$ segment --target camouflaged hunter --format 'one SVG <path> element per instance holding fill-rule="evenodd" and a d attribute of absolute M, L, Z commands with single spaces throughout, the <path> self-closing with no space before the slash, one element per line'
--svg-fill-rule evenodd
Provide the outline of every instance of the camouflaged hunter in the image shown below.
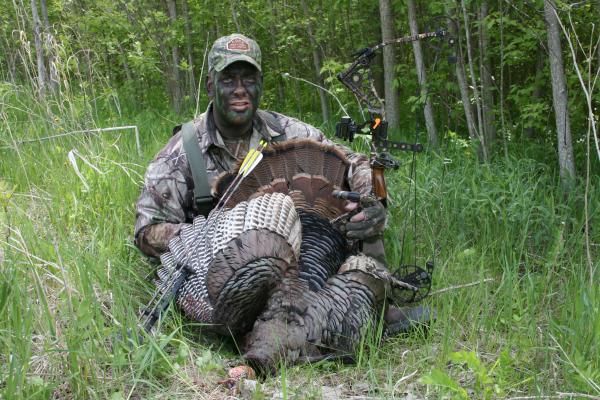
<path fill-rule="evenodd" d="M 256 42 L 242 35 L 235 34 L 217 39 L 208 55 L 209 73 L 207 87 L 211 101 L 206 111 L 188 125 L 185 130 L 192 130 L 196 138 L 198 148 L 195 158 L 202 158 L 201 162 L 190 162 L 180 127 L 176 128 L 173 136 L 148 167 L 145 177 L 145 184 L 136 206 L 135 243 L 146 255 L 157 257 L 167 249 L 168 241 L 179 232 L 180 224 L 191 222 L 194 216 L 207 213 L 209 209 L 195 201 L 194 188 L 195 179 L 190 164 L 199 164 L 205 167 L 207 184 L 211 185 L 221 172 L 231 171 L 237 161 L 242 160 L 249 149 L 256 146 L 261 138 L 270 143 L 276 141 L 307 138 L 333 145 L 317 128 L 293 118 L 277 113 L 258 109 L 262 85 L 260 48 Z M 352 190 L 367 194 L 371 193 L 371 172 L 368 158 L 339 145 L 346 154 L 351 164 L 347 178 Z M 385 212 L 382 208 L 365 213 L 365 221 L 355 222 L 357 229 L 366 229 L 367 234 L 379 237 L 385 222 Z M 370 219 L 375 213 L 379 216 L 369 227 Z M 384 248 L 380 246 L 381 257 Z"/>

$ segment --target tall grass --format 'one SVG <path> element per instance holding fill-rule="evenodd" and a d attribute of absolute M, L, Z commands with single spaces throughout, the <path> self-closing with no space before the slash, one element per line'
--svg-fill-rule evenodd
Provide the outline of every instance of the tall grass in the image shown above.
<path fill-rule="evenodd" d="M 219 398 L 228 393 L 215 382 L 224 375 L 228 361 L 236 358 L 235 344 L 206 334 L 171 310 L 158 335 L 140 344 L 115 340 L 135 330 L 138 309 L 149 299 L 152 289 L 149 280 L 156 266 L 144 259 L 132 244 L 135 201 L 140 191 L 145 166 L 169 136 L 172 125 L 181 121 L 165 112 L 124 112 L 114 92 L 88 103 L 89 93 L 74 91 L 40 102 L 27 87 L 0 86 L 2 133 L 0 137 L 0 397 L 5 398 L 109 398 L 148 397 Z M 283 389 L 286 398 L 319 397 L 327 387 L 343 383 L 342 393 L 394 398 L 406 393 L 434 398 L 454 392 L 442 383 L 447 379 L 477 398 L 576 392 L 600 395 L 600 293 L 597 274 L 591 282 L 584 247 L 583 184 L 565 198 L 559 188 L 556 170 L 523 154 L 484 165 L 477 163 L 469 150 L 451 143 L 442 152 L 451 163 L 434 154 L 418 155 L 415 186 L 410 178 L 410 158 L 402 154 L 403 168 L 387 176 L 390 187 L 390 223 L 386 235 L 389 263 L 393 269 L 399 262 L 422 264 L 435 259 L 434 291 L 490 278 L 494 281 L 441 292 L 425 300 L 439 313 L 430 330 L 389 339 L 380 345 L 377 335 L 360 346 L 360 363 L 354 367 L 325 363 L 283 369 L 286 375 L 267 379 L 255 396 Z M 129 132 L 77 135 L 18 145 L 20 141 L 75 130 L 126 124 L 140 127 L 143 155 L 137 155 L 134 138 Z M 597 179 L 592 182 L 589 213 L 595 266 L 598 271 L 600 190 Z M 73 148 L 82 156 L 77 161 L 82 177 L 78 177 L 67 156 Z"/>

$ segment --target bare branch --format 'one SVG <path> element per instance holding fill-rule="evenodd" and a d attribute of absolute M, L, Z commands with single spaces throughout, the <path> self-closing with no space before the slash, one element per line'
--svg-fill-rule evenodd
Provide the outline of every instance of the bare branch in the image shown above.
<path fill-rule="evenodd" d="M 430 294 L 431 296 L 458 289 L 460 289 L 474 286 L 479 285 L 485 283 L 493 282 L 496 280 L 493 278 L 487 278 L 482 280 L 460 285 L 451 286 L 446 288 L 440 289 Z"/>

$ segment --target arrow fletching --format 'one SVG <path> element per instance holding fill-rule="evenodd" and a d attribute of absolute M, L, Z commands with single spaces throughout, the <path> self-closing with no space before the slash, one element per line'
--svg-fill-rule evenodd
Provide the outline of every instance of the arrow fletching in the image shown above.
<path fill-rule="evenodd" d="M 267 143 L 264 139 L 261 139 L 257 148 L 254 148 L 249 151 L 243 161 L 238 172 L 239 175 L 246 176 L 255 166 L 251 166 L 259 156 Z"/>
<path fill-rule="evenodd" d="M 258 165 L 263 158 L 263 153 L 256 153 L 256 157 L 253 157 L 253 161 L 247 166 L 245 170 L 241 171 L 243 179 L 244 178 Z"/>

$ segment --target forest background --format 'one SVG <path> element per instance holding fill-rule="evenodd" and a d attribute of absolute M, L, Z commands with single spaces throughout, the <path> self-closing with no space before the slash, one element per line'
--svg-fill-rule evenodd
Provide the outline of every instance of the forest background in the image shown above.
<path fill-rule="evenodd" d="M 559 2 L 538 0 L 518 1 L 310 0 L 188 1 L 0 0 L 0 398 L 225 398 L 232 393 L 215 383 L 225 375 L 228 363 L 236 363 L 235 343 L 202 334 L 202 329 L 170 312 L 158 335 L 137 346 L 122 345 L 114 338 L 136 328 L 137 314 L 153 290 L 150 279 L 155 269 L 132 245 L 134 204 L 142 185 L 145 166 L 170 137 L 171 128 L 204 111 L 208 102 L 203 88 L 207 50 L 216 37 L 238 31 L 256 39 L 262 48 L 265 85 L 261 107 L 298 117 L 331 135 L 342 112 L 332 93 L 359 122 L 360 106 L 334 77 L 352 61 L 352 52 L 391 38 L 456 26 L 457 46 L 430 40 L 386 48 L 374 61 L 375 86 L 385 99 L 392 140 L 424 143 L 428 151 L 419 155 L 397 154 L 403 167 L 387 176 L 390 187 L 390 225 L 386 233 L 390 266 L 435 261 L 433 292 L 426 302 L 436 308 L 439 316 L 427 335 L 420 331 L 379 343 L 377 335 L 361 344 L 355 367 L 328 363 L 286 368 L 243 395 L 248 397 L 319 398 L 540 398 L 600 398 L 600 291 L 598 283 L 600 168 L 597 73 L 600 67 L 600 1 Z M 366 151 L 366 141 L 356 140 L 355 150 Z M 330 93 L 315 88 L 309 81 L 325 87 Z"/>

